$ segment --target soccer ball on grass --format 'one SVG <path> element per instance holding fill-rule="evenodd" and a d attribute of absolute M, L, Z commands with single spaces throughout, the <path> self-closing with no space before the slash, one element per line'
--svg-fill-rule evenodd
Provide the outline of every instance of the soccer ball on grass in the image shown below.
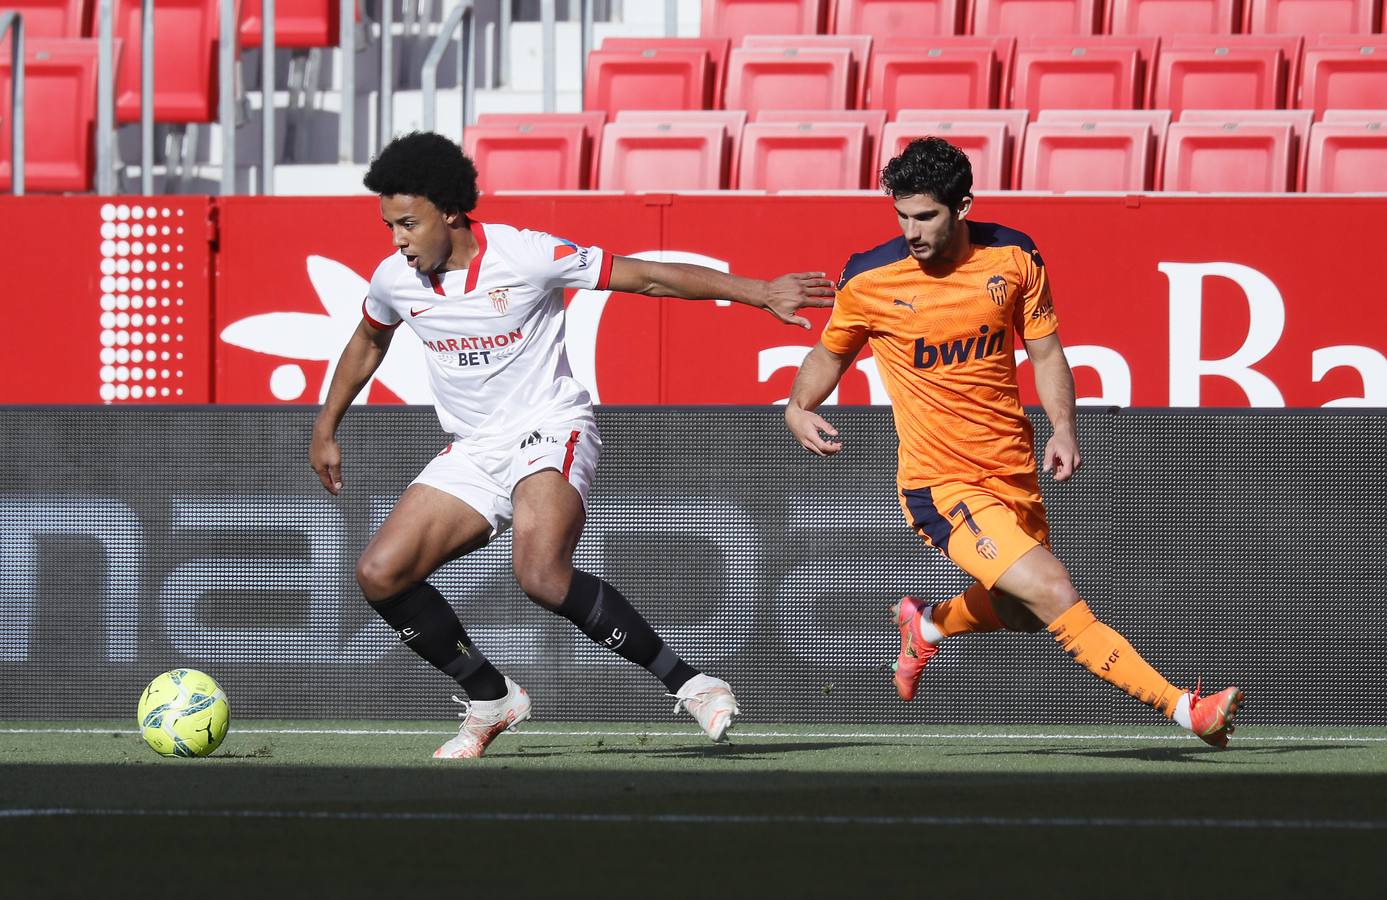
<path fill-rule="evenodd" d="M 176 669 L 161 674 L 153 679 L 142 694 L 138 708 L 138 723 L 145 742 L 157 753 L 166 757 L 204 757 L 215 751 L 225 738 L 229 725 L 229 708 L 225 693 L 209 675 L 193 669 Z"/>

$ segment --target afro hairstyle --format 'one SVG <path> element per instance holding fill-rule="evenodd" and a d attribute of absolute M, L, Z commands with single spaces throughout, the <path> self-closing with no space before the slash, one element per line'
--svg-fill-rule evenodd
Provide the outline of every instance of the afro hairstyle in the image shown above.
<path fill-rule="evenodd" d="M 362 181 L 368 190 L 381 196 L 402 195 L 425 197 L 444 213 L 454 212 L 469 214 L 475 207 L 478 199 L 477 168 L 456 143 L 437 133 L 416 131 L 395 139 L 385 146 L 372 162 Z"/>

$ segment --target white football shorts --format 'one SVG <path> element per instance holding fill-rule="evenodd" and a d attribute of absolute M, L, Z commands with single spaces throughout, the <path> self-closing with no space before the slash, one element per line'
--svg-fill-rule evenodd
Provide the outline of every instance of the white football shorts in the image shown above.
<path fill-rule="evenodd" d="M 459 438 L 446 447 L 422 470 L 413 483 L 428 485 L 460 499 L 482 515 L 491 526 L 493 539 L 506 531 L 512 523 L 514 515 L 512 494 L 517 484 L 528 476 L 547 469 L 557 470 L 578 491 L 585 508 L 588 492 L 595 476 L 601 445 L 600 437 L 594 419 L 581 419 L 545 426 L 504 443 L 493 441 L 481 443 Z"/>

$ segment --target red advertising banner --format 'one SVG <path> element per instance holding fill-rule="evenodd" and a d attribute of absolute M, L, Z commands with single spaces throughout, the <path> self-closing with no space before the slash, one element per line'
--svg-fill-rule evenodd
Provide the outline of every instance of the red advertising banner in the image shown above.
<path fill-rule="evenodd" d="M 1000 222 L 1031 234 L 1047 264 L 1081 403 L 1150 406 L 1387 406 L 1387 307 L 1376 295 L 1370 238 L 1387 220 L 1387 200 L 1378 198 L 1130 196 L 1062 197 L 996 195 L 977 198 L 974 219 Z M 222 202 L 217 309 L 217 400 L 233 402 L 317 401 L 332 362 L 358 320 L 361 297 L 374 266 L 392 250 L 373 199 L 232 199 Z M 478 211 L 479 218 L 539 229 L 621 254 L 700 263 L 762 278 L 791 271 L 826 271 L 835 278 L 848 256 L 897 235 L 891 200 L 882 196 L 612 195 L 491 196 Z M 603 403 L 771 403 L 788 396 L 795 369 L 828 315 L 816 310 L 810 332 L 783 326 L 761 313 L 731 306 L 582 291 L 570 298 L 568 336 L 574 370 Z M 370 394 L 371 399 L 429 402 L 416 341 L 402 333 Z M 837 401 L 847 403 L 887 402 L 871 360 L 864 355 L 844 380 Z M 1023 372 L 1024 398 L 1036 401 Z"/>
<path fill-rule="evenodd" d="M 0 365 L 0 402 L 318 402 L 337 357 L 358 320 L 368 278 L 392 247 L 373 198 L 0 198 L 6 324 L 13 337 Z M 1373 247 L 1387 217 L 1387 199 L 1371 197 L 1028 196 L 979 196 L 972 217 L 1002 223 L 1031 234 L 1046 261 L 1081 403 L 1144 406 L 1387 406 L 1387 306 L 1378 295 Z M 485 197 L 479 218 L 539 229 L 625 255 L 700 263 L 762 278 L 790 271 L 825 271 L 835 278 L 848 256 L 898 234 L 890 199 L 879 195 L 818 196 L 558 194 Z M 772 403 L 788 396 L 795 369 L 828 315 L 811 311 L 814 328 L 803 332 L 734 305 L 580 291 L 569 300 L 568 339 L 573 369 L 603 403 Z M 430 402 L 418 341 L 403 327 L 366 397 L 375 402 Z M 844 379 L 836 399 L 843 403 L 887 402 L 870 358 L 864 355 Z M 60 238 L 40 223 L 64 222 Z M 1035 400 L 1023 371 L 1023 397 Z"/>
<path fill-rule="evenodd" d="M 220 202 L 221 253 L 218 259 L 216 331 L 219 337 L 215 399 L 232 403 L 320 402 L 338 356 L 361 319 L 362 304 L 373 270 L 394 250 L 374 197 L 344 198 L 230 198 Z M 666 198 L 653 201 L 620 195 L 558 196 L 488 197 L 475 214 L 480 219 L 548 231 L 566 238 L 616 248 L 620 253 L 658 248 Z M 385 362 L 358 401 L 432 403 L 419 341 L 407 327 L 398 328 Z M 638 296 L 613 300 L 613 306 L 633 305 L 609 337 L 630 343 L 625 358 L 639 361 L 648 382 L 659 369 L 658 305 Z M 570 321 L 570 350 L 576 370 L 584 364 L 582 324 Z M 652 393 L 647 402 L 661 402 Z"/>
<path fill-rule="evenodd" d="M 207 197 L 33 197 L 0 198 L 0 246 L 7 248 L 0 269 L 5 285 L 3 304 L 7 352 L 0 357 L 0 403 L 197 402 L 211 401 L 210 203 Z"/>
<path fill-rule="evenodd" d="M 1081 403 L 1126 406 L 1387 406 L 1387 305 L 1374 287 L 1372 235 L 1383 233 L 1387 199 L 1340 197 L 1054 197 L 996 195 L 977 198 L 972 218 L 1006 224 L 1031 235 L 1046 263 Z M 672 204 L 665 233 L 670 248 L 700 252 L 749 274 L 827 268 L 836 277 L 849 256 L 899 235 L 889 197 L 683 197 Z M 669 305 L 662 345 L 665 349 L 666 403 L 771 402 L 787 396 L 799 361 L 818 334 L 733 326 L 690 304 Z M 840 403 L 887 402 L 870 360 L 859 359 L 840 388 Z M 1022 372 L 1023 400 L 1037 402 L 1026 372 Z"/>

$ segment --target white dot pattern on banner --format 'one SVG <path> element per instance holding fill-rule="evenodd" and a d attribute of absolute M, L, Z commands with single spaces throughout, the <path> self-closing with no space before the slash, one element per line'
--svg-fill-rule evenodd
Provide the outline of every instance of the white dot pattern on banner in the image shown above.
<path fill-rule="evenodd" d="M 185 306 L 184 282 L 153 278 L 153 273 L 185 270 L 186 242 L 156 241 L 160 236 L 185 235 L 184 210 L 108 202 L 100 207 L 100 360 L 98 396 L 105 402 L 180 397 L 185 396 L 185 370 L 154 367 L 156 361 L 168 362 L 173 356 L 154 347 L 185 342 L 188 323 L 185 316 L 158 315 L 144 310 Z M 157 289 L 170 296 L 145 296 Z"/>

